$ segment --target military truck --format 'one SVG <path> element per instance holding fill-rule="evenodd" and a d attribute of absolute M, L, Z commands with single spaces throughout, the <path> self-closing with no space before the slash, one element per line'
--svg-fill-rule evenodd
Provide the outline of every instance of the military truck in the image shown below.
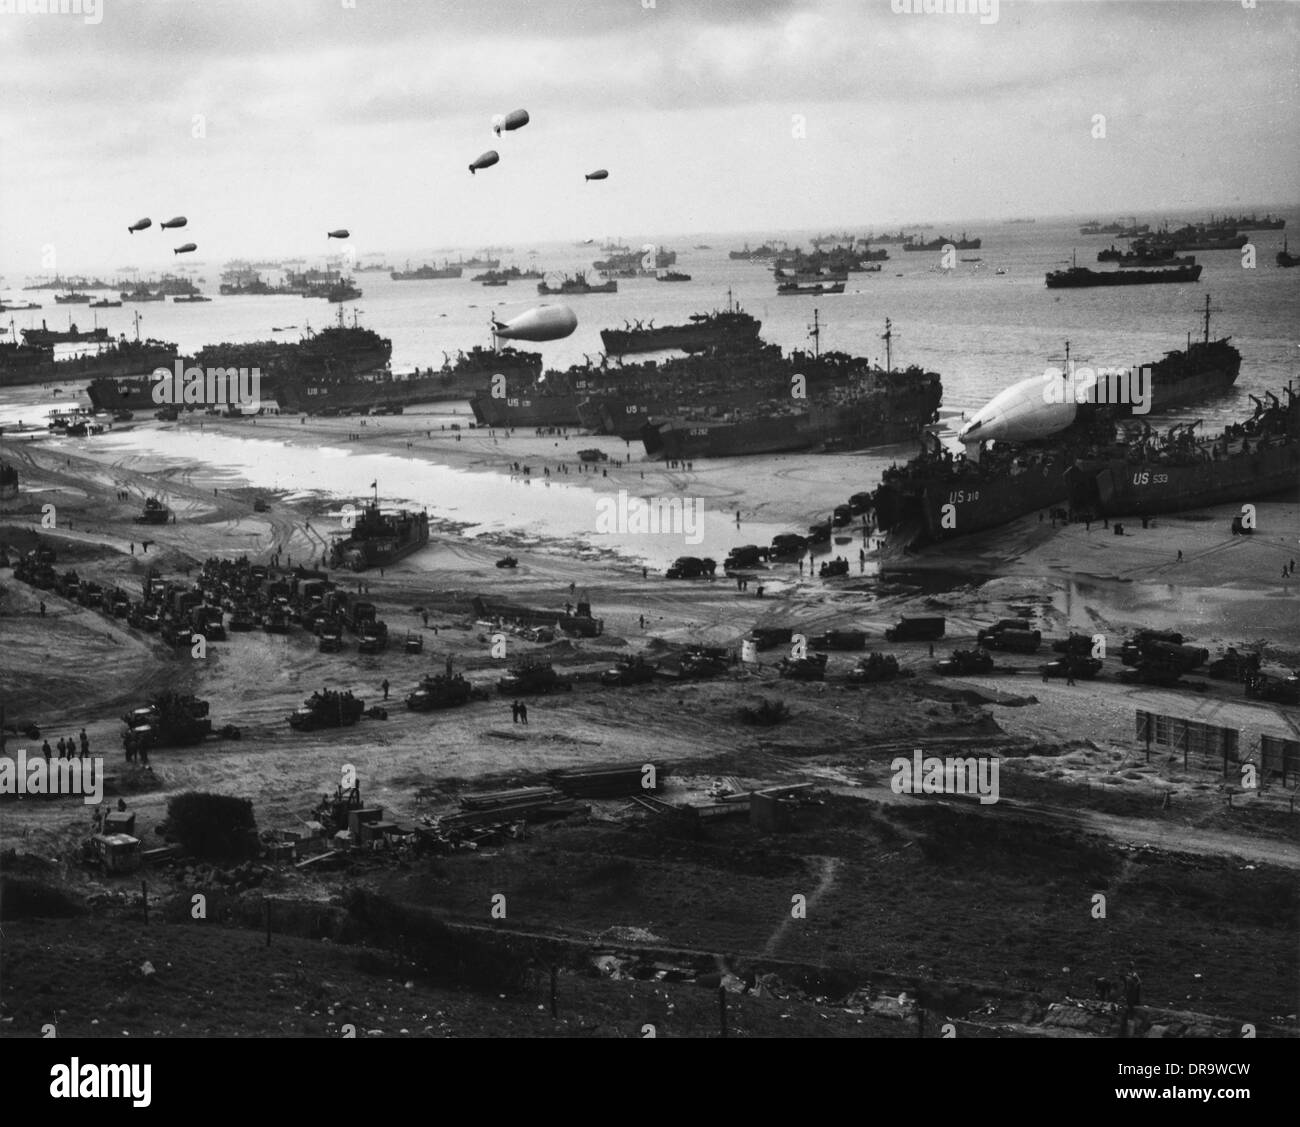
<path fill-rule="evenodd" d="M 1260 671 L 1261 658 L 1258 653 L 1241 654 L 1235 647 L 1229 647 L 1225 654 L 1209 664 L 1207 673 L 1211 678 L 1244 682 L 1252 675 Z"/>
<path fill-rule="evenodd" d="M 673 579 L 714 578 L 716 571 L 716 561 L 706 558 L 684 557 L 677 558 L 673 564 L 667 569 L 666 578 Z"/>
<path fill-rule="evenodd" d="M 834 650 L 847 651 L 864 650 L 868 634 L 864 631 L 858 630 L 830 630 L 810 638 L 809 644 L 818 650 Z"/>
<path fill-rule="evenodd" d="M 1170 664 L 1181 672 L 1191 672 L 1208 661 L 1209 655 L 1207 649 L 1161 640 L 1146 641 L 1135 647 L 1126 642 L 1121 651 L 1121 660 L 1124 665 L 1135 666 L 1145 661 L 1153 661 Z"/>
<path fill-rule="evenodd" d="M 1286 704 L 1300 704 L 1300 678 L 1294 675 L 1281 677 L 1260 672 L 1256 672 L 1249 675 L 1245 682 L 1245 695 L 1250 698 Z"/>
<path fill-rule="evenodd" d="M 473 697 L 473 685 L 458 673 L 449 677 L 444 674 L 428 675 L 422 678 L 416 689 L 408 695 L 405 702 L 408 709 L 415 711 L 428 711 L 456 707 L 468 703 Z"/>
<path fill-rule="evenodd" d="M 1072 633 L 1065 639 L 1058 639 L 1052 643 L 1052 650 L 1057 653 L 1069 655 L 1090 656 L 1093 648 L 1093 641 L 1089 635 Z"/>
<path fill-rule="evenodd" d="M 1048 678 L 1063 678 L 1072 677 L 1076 679 L 1093 680 L 1101 671 L 1104 665 L 1101 660 L 1087 656 L 1076 654 L 1068 654 L 1062 658 L 1053 660 L 1040 667 L 1044 676 Z"/>
<path fill-rule="evenodd" d="M 358 644 L 358 653 L 373 654 L 381 652 L 387 648 L 388 634 L 386 623 L 375 620 L 363 624 L 360 633 L 360 640 Z"/>
<path fill-rule="evenodd" d="M 993 659 L 986 649 L 980 647 L 973 650 L 959 649 L 953 651 L 950 657 L 935 664 L 935 672 L 941 675 L 976 675 L 990 673 L 994 668 Z"/>
<path fill-rule="evenodd" d="M 717 647 L 697 647 L 686 652 L 681 659 L 681 668 L 682 676 L 688 679 L 704 679 L 727 673 L 730 667 L 728 651 Z"/>
<path fill-rule="evenodd" d="M 156 695 L 149 705 L 132 710 L 122 717 L 124 723 L 123 746 L 130 753 L 161 747 L 182 747 L 197 744 L 212 734 L 213 728 L 209 713 L 209 703 L 190 695 L 167 692 Z M 228 727 L 221 730 L 223 734 L 238 738 L 238 729 Z"/>
<path fill-rule="evenodd" d="M 723 566 L 724 573 L 729 573 L 738 568 L 751 568 L 758 567 L 767 558 L 767 551 L 755 545 L 744 545 L 730 549 L 724 561 Z"/>
<path fill-rule="evenodd" d="M 1041 646 L 1041 632 L 1037 630 L 1009 629 L 1004 628 L 986 637 L 981 644 L 990 649 L 1023 653 L 1036 653 Z"/>
<path fill-rule="evenodd" d="M 802 556 L 807 549 L 809 542 L 807 538 L 798 534 L 788 533 L 786 534 L 779 534 L 773 538 L 769 551 L 770 558 L 774 560 L 785 559 L 794 559 Z"/>
<path fill-rule="evenodd" d="M 498 690 L 505 695 L 513 695 L 548 694 L 556 690 L 572 691 L 572 682 L 561 677 L 549 663 L 526 661 L 516 665 L 513 669 L 498 681 Z"/>
<path fill-rule="evenodd" d="M 364 711 L 364 701 L 348 691 L 325 690 L 313 693 L 311 697 L 305 699 L 304 706 L 297 709 L 288 718 L 289 726 L 296 731 L 311 731 L 322 728 L 331 728 L 355 725 Z"/>
<path fill-rule="evenodd" d="M 318 650 L 322 653 L 337 653 L 342 651 L 344 647 L 341 628 L 335 620 L 330 619 L 321 625 L 319 636 Z"/>
<path fill-rule="evenodd" d="M 991 626 L 979 630 L 977 634 L 977 643 L 984 646 L 987 641 L 1003 630 L 1029 631 L 1032 627 L 1028 619 L 1020 618 L 1013 619 L 1002 619 Z"/>
<path fill-rule="evenodd" d="M 892 655 L 885 655 L 879 652 L 873 652 L 866 657 L 859 659 L 857 666 L 848 674 L 847 685 L 856 687 L 866 684 L 875 683 L 894 679 L 903 675 L 896 658 Z"/>
<path fill-rule="evenodd" d="M 885 630 L 886 639 L 892 642 L 911 641 L 931 641 L 944 637 L 946 620 L 944 616 L 913 617 L 903 616 L 898 624 Z"/>
<path fill-rule="evenodd" d="M 603 672 L 600 678 L 601 684 L 608 686 L 627 686 L 646 683 L 654 680 L 657 672 L 656 667 L 639 654 L 633 657 L 620 659 L 615 666 Z"/>
<path fill-rule="evenodd" d="M 811 681 L 824 681 L 825 677 L 828 655 L 821 653 L 814 653 L 801 658 L 786 657 L 779 663 L 778 670 L 780 676 L 789 679 Z"/>

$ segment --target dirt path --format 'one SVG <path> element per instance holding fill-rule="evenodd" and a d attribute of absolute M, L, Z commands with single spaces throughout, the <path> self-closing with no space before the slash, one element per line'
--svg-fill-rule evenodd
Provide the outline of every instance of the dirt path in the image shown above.
<path fill-rule="evenodd" d="M 806 899 L 805 905 L 806 919 L 829 890 L 833 884 L 842 862 L 842 858 L 835 856 L 809 856 L 806 860 L 816 860 L 821 870 L 817 887 Z M 770 936 L 762 950 L 762 956 L 767 957 L 776 955 L 783 940 L 790 927 L 798 921 L 788 912 Z"/>

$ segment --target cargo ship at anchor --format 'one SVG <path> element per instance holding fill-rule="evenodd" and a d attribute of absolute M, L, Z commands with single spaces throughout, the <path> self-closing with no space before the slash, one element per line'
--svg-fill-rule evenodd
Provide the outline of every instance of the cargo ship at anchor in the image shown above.
<path fill-rule="evenodd" d="M 1193 283 L 1199 280 L 1202 270 L 1198 263 L 1165 268 L 1100 271 L 1074 265 L 1065 270 L 1048 272 L 1046 276 L 1046 288 L 1073 288 L 1170 283 Z"/>
<path fill-rule="evenodd" d="M 374 567 L 388 566 L 427 545 L 429 538 L 428 513 L 403 510 L 393 513 L 385 513 L 379 508 L 376 484 L 374 499 L 355 516 L 355 523 L 346 536 L 335 538 L 329 550 L 328 560 L 330 567 L 346 567 L 358 572 Z"/>
<path fill-rule="evenodd" d="M 622 329 L 604 329 L 600 334 L 606 354 L 615 355 L 672 349 L 696 351 L 757 340 L 762 323 L 735 304 L 729 289 L 727 310 L 715 310 L 711 313 L 690 315 L 687 324 L 643 328 L 640 322 Z"/>
<path fill-rule="evenodd" d="M 647 421 L 641 436 L 648 456 L 675 460 L 768 454 L 813 449 L 828 452 L 901 442 L 918 434 L 935 420 L 943 396 L 940 376 L 916 367 L 896 371 L 892 367 L 892 327 L 887 319 L 885 334 L 887 366 L 872 368 L 866 360 L 837 353 L 792 353 L 788 359 L 791 368 L 808 376 L 807 400 L 790 398 L 788 376 L 784 380 L 746 388 L 730 396 L 730 410 L 719 411 L 712 405 L 708 414 Z M 819 343 L 820 323 L 815 319 L 810 335 Z"/>
<path fill-rule="evenodd" d="M 890 548 L 921 546 L 998 527 L 1034 512 L 1065 504 L 1070 494 L 1066 473 L 1081 459 L 1112 442 L 1116 423 L 1132 414 L 1132 404 L 1067 401 L 1048 407 L 1043 376 L 1026 379 L 999 393 L 967 423 L 958 436 L 967 453 L 954 455 L 933 434 L 927 435 L 921 453 L 904 466 L 886 470 L 872 500 L 877 528 L 889 534 Z M 1203 340 L 1189 342 L 1185 351 L 1172 351 L 1150 366 L 1151 411 L 1160 411 L 1229 390 L 1239 374 L 1241 355 L 1228 338 L 1210 340 L 1210 297 L 1206 297 Z M 1067 341 L 1065 370 L 1071 371 Z"/>
<path fill-rule="evenodd" d="M 935 251 L 941 251 L 946 245 L 951 244 L 958 250 L 967 250 L 982 249 L 982 238 L 968 238 L 964 231 L 960 239 L 949 236 L 941 236 L 933 240 L 925 241 L 915 238 L 903 244 L 902 249 L 908 252 Z"/>

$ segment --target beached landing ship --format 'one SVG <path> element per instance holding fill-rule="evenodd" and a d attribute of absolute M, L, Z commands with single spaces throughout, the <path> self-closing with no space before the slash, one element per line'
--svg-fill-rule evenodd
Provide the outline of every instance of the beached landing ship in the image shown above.
<path fill-rule="evenodd" d="M 347 567 L 354 571 L 362 571 L 372 567 L 388 566 L 425 546 L 429 538 L 428 513 L 403 510 L 393 513 L 384 513 L 379 508 L 376 489 L 375 499 L 356 515 L 355 524 L 346 537 L 337 538 L 330 548 L 329 561 L 330 567 Z"/>
<path fill-rule="evenodd" d="M 1113 441 L 1115 422 L 1132 415 L 1132 405 L 1120 402 L 1048 403 L 1044 397 L 1045 381 L 1042 376 L 1029 378 L 999 393 L 966 424 L 959 436 L 968 453 L 955 456 L 931 436 L 921 454 L 904 466 L 887 469 L 871 499 L 878 529 L 890 534 L 891 546 L 904 547 L 946 540 L 1001 526 L 1027 514 L 1066 504 L 1070 492 L 1065 471 Z M 1160 411 L 1228 390 L 1237 378 L 1242 357 L 1229 338 L 1209 340 L 1210 306 L 1207 294 L 1203 340 L 1191 342 L 1186 350 L 1172 351 L 1150 366 L 1151 410 Z"/>
<path fill-rule="evenodd" d="M 943 396 L 940 376 L 913 366 L 900 372 L 892 369 L 890 321 L 886 321 L 886 368 L 871 368 L 866 361 L 839 354 L 791 354 L 789 371 L 800 371 L 807 376 L 807 399 L 791 399 L 787 382 L 782 390 L 775 383 L 735 388 L 722 409 L 716 401 L 709 403 L 707 415 L 647 421 L 640 435 L 648 455 L 675 460 L 765 454 L 796 450 L 842 450 L 899 442 L 916 436 L 935 419 Z M 815 319 L 811 335 L 819 342 L 821 323 Z"/>
<path fill-rule="evenodd" d="M 1199 422 L 1176 424 L 1164 435 L 1147 432 L 1077 459 L 1065 473 L 1070 503 L 1075 509 L 1101 516 L 1145 516 L 1237 501 L 1248 501 L 1295 489 L 1300 482 L 1300 399 L 1287 387 L 1285 404 L 1270 392 L 1268 407 L 1257 399 L 1253 417 L 1215 437 L 1197 438 L 1194 432 Z"/>

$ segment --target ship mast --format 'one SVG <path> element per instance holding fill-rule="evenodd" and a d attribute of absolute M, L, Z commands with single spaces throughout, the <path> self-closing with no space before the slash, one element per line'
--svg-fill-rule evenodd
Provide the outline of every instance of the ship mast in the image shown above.
<path fill-rule="evenodd" d="M 818 311 L 815 307 L 814 312 L 814 321 L 812 326 L 809 326 L 809 337 L 813 339 L 814 343 L 814 355 L 815 359 L 819 358 L 820 331 L 820 327 L 818 315 Z"/>
<path fill-rule="evenodd" d="M 885 332 L 881 339 L 885 341 L 886 347 L 886 374 L 892 372 L 892 324 L 889 318 L 886 318 L 885 327 Z"/>
<path fill-rule="evenodd" d="M 140 319 L 140 314 L 137 308 L 134 312 L 135 335 L 137 343 L 138 343 L 140 339 L 139 329 Z"/>

